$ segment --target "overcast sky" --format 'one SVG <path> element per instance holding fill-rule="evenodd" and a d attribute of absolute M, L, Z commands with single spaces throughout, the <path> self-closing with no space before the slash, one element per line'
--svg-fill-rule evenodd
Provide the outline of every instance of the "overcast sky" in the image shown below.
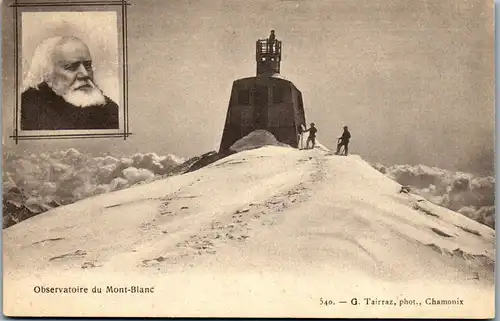
<path fill-rule="evenodd" d="M 255 40 L 267 37 L 271 28 L 283 43 L 282 75 L 296 85 L 303 93 L 307 123 L 314 121 L 318 128 L 318 140 L 328 147 L 334 148 L 343 126 L 348 125 L 353 136 L 350 150 L 368 160 L 389 164 L 420 163 L 449 169 L 485 173 L 493 171 L 494 107 L 493 2 L 484 0 L 254 0 L 250 1 L 198 0 L 135 0 L 128 9 L 129 93 L 130 129 L 134 135 L 128 139 L 97 139 L 42 141 L 22 141 L 16 147 L 9 138 L 4 138 L 4 147 L 10 150 L 50 151 L 74 147 L 82 151 L 96 153 L 107 151 L 119 155 L 128 155 L 139 152 L 171 153 L 189 158 L 219 148 L 232 82 L 237 79 L 255 75 Z M 3 134 L 12 134 L 13 85 L 12 56 L 12 19 L 10 10 L 3 10 L 3 57 L 4 79 Z"/>

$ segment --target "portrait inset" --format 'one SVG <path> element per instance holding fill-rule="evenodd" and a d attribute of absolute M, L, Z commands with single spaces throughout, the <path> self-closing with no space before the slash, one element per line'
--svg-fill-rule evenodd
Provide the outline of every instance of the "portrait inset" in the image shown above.
<path fill-rule="evenodd" d="M 38 11 L 21 13 L 21 32 L 18 75 L 19 79 L 19 92 L 17 114 L 19 132 L 30 134 L 37 133 L 46 134 L 56 130 L 58 134 L 89 132 L 116 133 L 124 129 L 124 102 L 123 91 L 124 75 L 121 51 L 123 47 L 120 36 L 120 23 L 117 11 Z"/>

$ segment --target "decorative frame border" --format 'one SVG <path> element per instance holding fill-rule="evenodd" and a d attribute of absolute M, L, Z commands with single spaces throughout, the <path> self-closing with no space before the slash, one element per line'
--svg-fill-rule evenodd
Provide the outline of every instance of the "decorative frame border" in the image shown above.
<path fill-rule="evenodd" d="M 125 139 L 132 134 L 129 129 L 128 96 L 128 58 L 127 35 L 127 8 L 130 4 L 125 0 L 109 0 L 74 1 L 26 2 L 18 2 L 18 0 L 14 0 L 14 3 L 9 6 L 13 8 L 14 38 L 14 51 L 15 89 L 14 128 L 13 133 L 9 138 L 14 138 L 16 145 L 21 140 L 56 139 L 95 138 L 101 138 L 122 137 Z M 19 8 L 26 7 L 60 7 L 62 6 L 66 7 L 89 6 L 121 6 L 122 48 L 122 60 L 123 82 L 122 87 L 123 109 L 123 132 L 111 133 L 66 134 L 24 135 L 19 135 L 19 121 L 18 117 L 19 113 L 19 47 L 18 35 L 19 31 L 18 24 Z"/>

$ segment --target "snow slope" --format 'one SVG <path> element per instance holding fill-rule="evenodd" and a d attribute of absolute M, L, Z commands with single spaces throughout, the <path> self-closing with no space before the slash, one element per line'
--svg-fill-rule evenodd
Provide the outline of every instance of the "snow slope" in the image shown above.
<path fill-rule="evenodd" d="M 320 149 L 301 151 L 287 147 L 269 146 L 233 154 L 197 171 L 90 198 L 43 213 L 4 230 L 4 311 L 7 315 L 142 316 L 192 316 L 389 317 L 393 316 L 420 317 L 493 317 L 494 311 L 495 231 L 462 215 L 430 203 L 412 194 L 399 193 L 400 185 L 381 174 L 358 156 L 335 156 Z M 60 287 L 66 286 L 103 287 L 103 294 L 36 294 L 33 288 L 38 285 Z M 155 286 L 155 292 L 148 294 L 104 294 L 107 285 L 118 287 L 137 285 L 143 287 Z M 464 301 L 464 306 L 425 305 L 428 298 Z M 396 306 L 365 304 L 365 298 L 395 300 Z M 416 304 L 398 306 L 404 299 L 415 300 Z M 354 306 L 349 302 L 355 297 L 361 304 Z M 330 299 L 337 305 L 320 305 Z"/>
<path fill-rule="evenodd" d="M 273 134 L 265 130 L 260 129 L 252 132 L 240 139 L 235 142 L 230 148 L 231 151 L 238 152 L 249 150 L 265 146 L 273 146 L 290 147 L 289 145 L 282 143 L 277 140 Z"/>

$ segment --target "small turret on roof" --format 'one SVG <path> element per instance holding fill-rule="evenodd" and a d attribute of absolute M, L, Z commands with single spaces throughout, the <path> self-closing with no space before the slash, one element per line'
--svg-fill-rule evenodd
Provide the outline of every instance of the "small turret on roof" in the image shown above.
<path fill-rule="evenodd" d="M 272 29 L 269 38 L 265 39 L 261 39 L 257 40 L 256 47 L 257 74 L 257 76 L 266 75 L 270 76 L 277 73 L 278 74 L 280 73 L 281 51 L 281 41 L 277 40 L 275 35 L 275 31 Z"/>

